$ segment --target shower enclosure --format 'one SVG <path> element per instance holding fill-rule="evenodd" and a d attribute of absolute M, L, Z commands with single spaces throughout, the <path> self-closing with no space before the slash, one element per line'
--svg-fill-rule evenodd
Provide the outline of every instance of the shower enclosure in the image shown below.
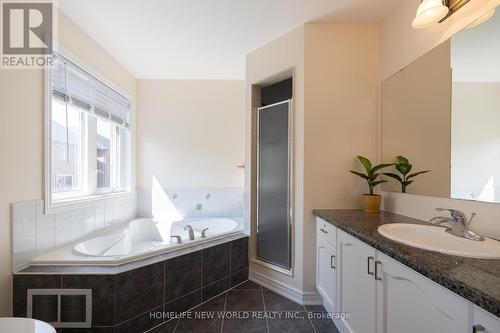
<path fill-rule="evenodd" d="M 291 158 L 292 154 L 291 137 L 291 99 L 262 107 L 257 109 L 257 258 L 284 273 L 291 274 L 292 261 L 291 240 L 292 227 L 291 220 Z"/>

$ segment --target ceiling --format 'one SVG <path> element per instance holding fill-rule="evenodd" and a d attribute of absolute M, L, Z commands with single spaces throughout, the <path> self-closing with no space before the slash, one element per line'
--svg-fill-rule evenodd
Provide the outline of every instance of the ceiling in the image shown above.
<path fill-rule="evenodd" d="M 401 0 L 59 0 L 60 9 L 121 63 L 137 78 L 178 79 L 243 79 L 245 74 L 245 55 L 282 34 L 307 22 L 318 21 L 353 22 L 378 22 Z"/>

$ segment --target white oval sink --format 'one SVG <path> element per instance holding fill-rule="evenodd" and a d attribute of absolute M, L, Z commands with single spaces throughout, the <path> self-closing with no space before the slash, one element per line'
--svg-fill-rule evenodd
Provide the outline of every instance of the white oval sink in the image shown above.
<path fill-rule="evenodd" d="M 424 225 L 396 223 L 394 224 L 386 224 L 379 227 L 378 231 L 381 235 L 394 241 L 399 242 L 414 247 L 446 254 L 465 257 L 483 259 L 500 259 L 500 242 L 486 237 L 484 241 L 475 241 L 451 235 L 445 231 L 445 228 L 429 225 Z"/>

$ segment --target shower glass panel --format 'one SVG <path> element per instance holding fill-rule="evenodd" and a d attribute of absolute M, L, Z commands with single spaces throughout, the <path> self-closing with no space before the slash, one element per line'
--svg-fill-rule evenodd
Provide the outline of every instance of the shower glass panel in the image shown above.
<path fill-rule="evenodd" d="M 257 180 L 257 257 L 261 260 L 289 271 L 291 267 L 291 229 L 290 206 L 290 164 L 291 155 L 290 110 L 291 100 L 286 101 L 263 107 L 258 109 L 258 130 L 257 153 L 258 157 L 257 166 L 258 171 Z"/>

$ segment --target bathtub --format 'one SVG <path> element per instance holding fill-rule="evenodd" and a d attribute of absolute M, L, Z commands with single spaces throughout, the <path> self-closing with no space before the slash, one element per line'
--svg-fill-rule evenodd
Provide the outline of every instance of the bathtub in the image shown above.
<path fill-rule="evenodd" d="M 242 233 L 242 218 L 212 218 L 188 219 L 170 223 L 156 221 L 150 218 L 140 218 L 132 221 L 124 225 L 107 229 L 80 241 L 70 244 L 36 258 L 29 264 L 34 265 L 118 265 L 196 245 L 214 241 L 237 234 Z M 192 227 L 195 239 L 189 241 L 189 231 L 184 229 L 188 224 Z M 177 239 L 170 236 L 180 236 L 183 243 L 178 243 Z M 206 237 L 202 239 L 201 234 L 204 229 L 207 229 L 205 233 Z"/>

